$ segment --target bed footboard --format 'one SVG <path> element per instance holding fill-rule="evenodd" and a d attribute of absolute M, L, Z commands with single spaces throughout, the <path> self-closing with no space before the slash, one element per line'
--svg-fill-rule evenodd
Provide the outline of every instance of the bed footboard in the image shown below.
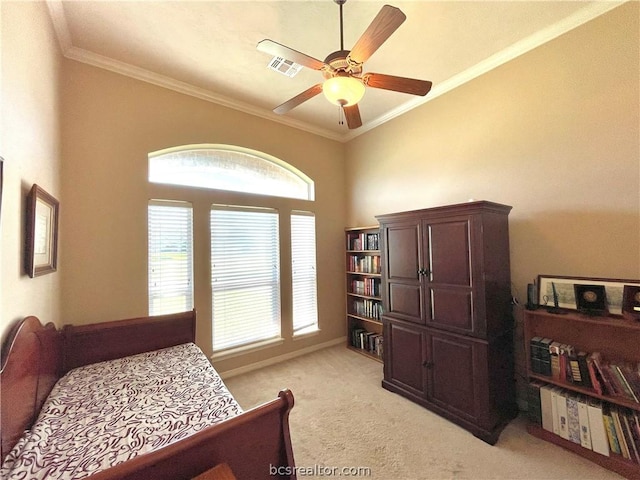
<path fill-rule="evenodd" d="M 290 411 L 294 403 L 293 395 L 288 389 L 280 392 L 278 398 L 220 423 L 206 428 L 199 433 L 157 450 L 140 456 L 89 477 L 93 480 L 188 480 L 222 463 L 226 463 L 238 480 L 296 479 L 294 458 L 291 444 L 288 419 Z"/>

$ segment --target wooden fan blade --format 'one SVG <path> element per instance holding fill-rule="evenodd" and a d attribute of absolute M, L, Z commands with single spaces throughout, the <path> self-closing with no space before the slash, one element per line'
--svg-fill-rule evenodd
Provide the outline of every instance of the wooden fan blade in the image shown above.
<path fill-rule="evenodd" d="M 349 129 L 354 129 L 358 128 L 362 126 L 362 122 L 358 106 L 359 105 L 355 104 L 351 106 L 342 107 L 346 118 L 347 124 Z"/>
<path fill-rule="evenodd" d="M 286 113 L 297 106 L 306 101 L 312 98 L 322 92 L 322 84 L 318 84 L 313 86 L 280 105 L 273 110 L 276 114 L 282 114 Z"/>
<path fill-rule="evenodd" d="M 357 63 L 362 64 L 387 40 L 404 21 L 406 17 L 400 9 L 386 4 L 382 8 L 369 26 L 356 43 L 347 57 Z"/>
<path fill-rule="evenodd" d="M 363 75 L 362 79 L 365 84 L 370 87 L 389 90 L 416 95 L 424 96 L 429 92 L 432 86 L 432 82 L 428 81 L 414 79 L 374 73 L 367 73 Z"/>
<path fill-rule="evenodd" d="M 257 45 L 257 49 L 260 51 L 274 56 L 281 57 L 314 70 L 320 70 L 332 67 L 319 60 L 280 44 L 271 40 L 266 39 L 261 41 Z"/>

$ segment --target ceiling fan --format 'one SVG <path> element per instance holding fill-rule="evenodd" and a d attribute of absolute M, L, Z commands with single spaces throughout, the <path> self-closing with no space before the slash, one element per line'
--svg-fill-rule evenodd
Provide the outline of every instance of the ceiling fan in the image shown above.
<path fill-rule="evenodd" d="M 376 73 L 363 73 L 363 65 L 371 56 L 395 31 L 407 18 L 400 9 L 385 4 L 350 51 L 344 49 L 343 34 L 343 19 L 342 8 L 347 0 L 333 0 L 340 6 L 340 49 L 330 54 L 322 61 L 268 39 L 260 41 L 256 47 L 259 51 L 294 62 L 305 67 L 322 72 L 325 81 L 311 87 L 280 105 L 273 110 L 276 114 L 284 114 L 306 101 L 323 92 L 328 99 L 342 108 L 349 129 L 355 129 L 362 125 L 358 104 L 365 92 L 365 86 L 423 96 L 430 91 L 433 82 Z"/>

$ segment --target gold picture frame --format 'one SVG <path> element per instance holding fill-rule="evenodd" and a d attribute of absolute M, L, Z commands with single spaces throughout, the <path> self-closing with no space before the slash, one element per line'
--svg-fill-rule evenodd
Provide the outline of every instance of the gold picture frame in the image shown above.
<path fill-rule="evenodd" d="M 56 271 L 57 265 L 58 228 L 59 208 L 59 202 L 42 188 L 34 184 L 27 198 L 26 219 L 25 266 L 26 273 L 31 277 L 42 275 Z"/>

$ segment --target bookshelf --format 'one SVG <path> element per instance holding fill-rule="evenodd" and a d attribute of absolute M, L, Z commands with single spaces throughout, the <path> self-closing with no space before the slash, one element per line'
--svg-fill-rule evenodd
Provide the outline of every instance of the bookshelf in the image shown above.
<path fill-rule="evenodd" d="M 608 368 L 612 365 L 627 363 L 638 366 L 640 359 L 640 322 L 612 316 L 603 317 L 587 316 L 576 312 L 550 313 L 545 309 L 525 311 L 524 336 L 530 391 L 530 410 L 540 410 L 539 418 L 543 417 L 545 408 L 533 404 L 543 398 L 540 388 L 561 393 L 561 402 L 575 399 L 588 405 L 601 406 L 604 413 L 613 412 L 631 419 L 640 418 L 640 403 L 633 398 L 633 393 L 609 392 L 605 383 L 590 355 L 598 351 L 601 356 L 600 364 Z M 578 443 L 584 439 L 567 438 L 553 429 L 553 412 L 547 419 L 546 425 L 532 419 L 526 427 L 530 434 L 563 447 L 627 478 L 640 480 L 640 462 L 634 452 L 634 447 L 640 456 L 640 436 L 629 430 L 634 428 L 632 423 L 628 429 L 622 426 L 622 436 L 627 435 L 626 441 L 629 459 L 622 453 L 615 453 L 611 447 L 610 433 L 606 432 L 606 422 L 598 415 L 594 425 L 588 422 L 591 434 L 594 427 L 603 428 L 598 423 L 602 419 L 605 426 L 602 430 L 604 439 L 600 442 L 602 453 L 596 452 L 595 439 L 593 445 Z M 573 346 L 573 352 L 567 348 L 569 363 L 578 364 L 578 372 L 571 374 L 571 366 L 561 375 L 565 362 L 561 353 L 557 362 L 554 354 L 549 356 L 547 366 L 546 351 L 541 345 L 549 344 L 549 340 L 541 343 L 541 339 L 549 339 L 562 344 Z M 581 366 L 577 359 L 580 352 L 585 352 L 588 360 Z M 593 381 L 600 385 L 601 392 L 596 391 Z M 578 422 L 580 435 L 584 432 L 582 423 Z M 547 401 L 546 411 L 548 412 L 552 402 Z M 613 384 L 609 387 L 614 390 L 621 390 Z M 586 372 L 579 369 L 586 365 Z M 589 416 L 589 421 L 593 423 L 593 417 Z M 580 372 L 586 379 L 581 380 Z"/>
<path fill-rule="evenodd" d="M 346 310 L 347 332 L 347 347 L 368 357 L 382 362 L 383 341 L 381 317 L 382 313 L 381 288 L 381 272 L 379 242 L 379 226 L 374 226 L 350 228 L 345 229 L 346 249 L 345 265 L 346 269 Z"/>

